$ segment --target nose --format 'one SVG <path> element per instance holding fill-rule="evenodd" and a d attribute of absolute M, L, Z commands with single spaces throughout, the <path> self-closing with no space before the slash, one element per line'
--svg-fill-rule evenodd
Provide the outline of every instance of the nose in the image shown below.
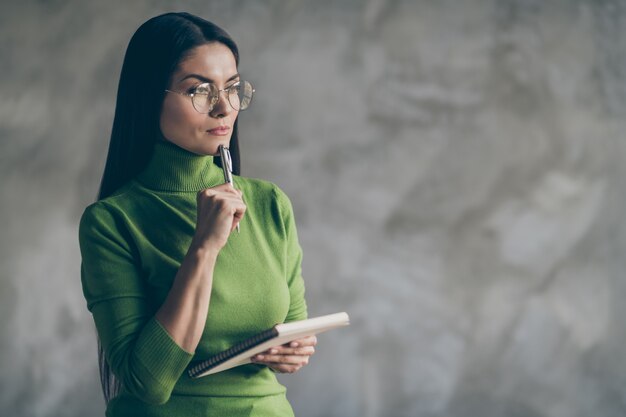
<path fill-rule="evenodd" d="M 222 118 L 227 116 L 234 110 L 231 106 L 227 96 L 227 92 L 223 90 L 218 90 L 218 100 L 209 114 L 212 117 L 218 118 Z"/>

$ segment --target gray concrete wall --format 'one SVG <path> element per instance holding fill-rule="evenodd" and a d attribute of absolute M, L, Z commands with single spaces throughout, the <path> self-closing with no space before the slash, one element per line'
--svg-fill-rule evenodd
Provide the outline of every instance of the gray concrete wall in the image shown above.
<path fill-rule="evenodd" d="M 323 335 L 312 364 L 297 374 L 282 377 L 298 416 L 541 417 L 611 417 L 626 414 L 626 282 L 624 278 L 626 245 L 626 1 L 620 0 L 315 1 L 132 2 L 28 1 L 0 5 L 0 188 L 2 228 L 0 248 L 0 411 L 11 416 L 95 416 L 103 414 L 96 364 L 95 333 L 80 290 L 77 222 L 83 208 L 94 199 L 105 158 L 121 61 L 129 38 L 142 21 L 164 11 L 185 9 L 223 25 L 241 45 L 241 73 L 254 82 L 258 93 L 253 107 L 241 117 L 244 174 L 276 181 L 292 197 L 305 256 L 304 266 L 311 315 L 347 310 L 354 321 L 351 328 Z"/>

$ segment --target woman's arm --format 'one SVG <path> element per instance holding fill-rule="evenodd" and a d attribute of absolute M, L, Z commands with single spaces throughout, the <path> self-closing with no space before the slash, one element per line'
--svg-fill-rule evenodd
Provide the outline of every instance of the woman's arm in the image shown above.
<path fill-rule="evenodd" d="M 137 258 L 129 239 L 119 227 L 119 220 L 105 204 L 96 204 L 87 209 L 81 220 L 79 235 L 83 260 L 82 267 L 83 290 L 98 330 L 108 363 L 127 391 L 146 402 L 163 403 L 167 401 L 175 384 L 189 363 L 202 335 L 208 311 L 216 257 L 245 211 L 241 194 L 228 185 L 222 185 L 198 193 L 198 217 L 194 237 L 163 304 L 155 314 L 142 278 Z"/>
<path fill-rule="evenodd" d="M 197 194 L 197 214 L 196 231 L 189 249 L 180 267 L 165 301 L 156 314 L 156 318 L 180 347 L 189 352 L 195 351 L 203 332 L 208 312 L 213 280 L 213 272 L 218 254 L 227 241 L 229 236 L 241 219 L 246 209 L 240 191 L 236 190 L 228 183 L 202 191 Z"/>
<path fill-rule="evenodd" d="M 213 272 L 218 252 L 212 251 L 205 251 L 192 247 L 187 253 L 181 265 L 171 288 L 163 304 L 154 316 L 177 344 L 186 351 L 193 353 L 198 345 L 204 329 L 209 306 L 213 279 Z"/>

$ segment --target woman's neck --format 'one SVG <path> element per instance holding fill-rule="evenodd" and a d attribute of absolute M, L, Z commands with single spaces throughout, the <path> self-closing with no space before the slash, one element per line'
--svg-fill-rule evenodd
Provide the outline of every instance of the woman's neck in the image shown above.
<path fill-rule="evenodd" d="M 156 141 L 153 154 L 146 168 L 137 176 L 137 180 L 143 185 L 149 188 L 160 191 L 173 191 L 194 192 L 220 184 L 224 181 L 222 170 L 214 162 L 214 157 L 194 154 L 168 141 Z"/>

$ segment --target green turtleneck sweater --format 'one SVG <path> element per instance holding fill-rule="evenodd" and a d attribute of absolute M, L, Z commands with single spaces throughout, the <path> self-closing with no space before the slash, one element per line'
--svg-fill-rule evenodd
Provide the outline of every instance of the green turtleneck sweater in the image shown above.
<path fill-rule="evenodd" d="M 213 156 L 198 156 L 169 143 L 158 143 L 150 162 L 144 171 L 110 196 L 87 207 L 80 221 L 79 238 L 82 260 L 82 285 L 88 308 L 92 313 L 107 360 L 123 387 L 121 393 L 107 405 L 107 416 L 220 416 L 293 415 L 285 396 L 285 389 L 266 366 L 254 364 L 245 365 L 198 379 L 190 379 L 185 372 L 191 361 L 201 360 L 277 323 L 305 319 L 307 314 L 301 270 L 301 254 L 290 201 L 280 189 L 269 182 L 234 176 L 235 188 L 242 190 L 247 209 L 239 233 L 233 232 L 217 259 L 209 308 L 204 331 L 195 353 L 188 353 L 176 344 L 154 316 L 166 297 L 195 232 L 197 191 L 223 183 L 222 169 L 213 163 Z"/>

